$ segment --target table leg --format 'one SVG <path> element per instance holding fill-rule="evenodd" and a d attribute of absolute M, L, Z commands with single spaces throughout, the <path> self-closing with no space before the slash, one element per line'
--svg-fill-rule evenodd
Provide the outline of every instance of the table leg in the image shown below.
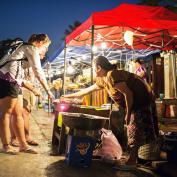
<path fill-rule="evenodd" d="M 66 127 L 62 122 L 62 125 L 60 135 L 59 144 L 58 149 L 58 153 L 61 154 L 65 153 L 66 145 L 66 134 L 65 133 Z"/>

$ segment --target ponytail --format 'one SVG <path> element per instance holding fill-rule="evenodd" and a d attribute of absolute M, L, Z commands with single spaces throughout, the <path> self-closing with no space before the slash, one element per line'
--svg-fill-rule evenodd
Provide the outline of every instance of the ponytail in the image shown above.
<path fill-rule="evenodd" d="M 94 61 L 95 65 L 98 65 L 103 69 L 107 71 L 114 70 L 112 69 L 117 69 L 117 65 L 115 64 L 111 64 L 106 57 L 102 56 L 98 56 Z"/>

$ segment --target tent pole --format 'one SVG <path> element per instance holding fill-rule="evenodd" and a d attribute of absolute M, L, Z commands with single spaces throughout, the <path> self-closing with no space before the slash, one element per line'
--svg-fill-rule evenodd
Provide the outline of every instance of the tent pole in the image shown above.
<path fill-rule="evenodd" d="M 64 67 L 63 80 L 62 90 L 64 95 L 65 95 L 66 89 L 65 91 L 66 77 L 66 56 L 67 50 L 66 43 L 65 41 L 64 54 Z"/>
<path fill-rule="evenodd" d="M 177 70 L 176 62 L 177 64 L 176 55 L 177 55 L 175 51 L 174 56 L 174 69 L 175 83 L 175 98 L 177 98 L 177 80 L 176 82 L 177 77 L 176 68 Z"/>
<path fill-rule="evenodd" d="M 50 77 L 49 70 L 51 69 L 51 65 L 49 61 L 48 63 L 48 67 L 47 71 L 48 77 L 48 82 L 51 83 L 51 78 Z M 51 105 L 49 95 L 47 100 L 48 102 L 48 115 L 49 117 L 50 109 Z"/>
<path fill-rule="evenodd" d="M 93 49 L 94 45 L 94 25 L 92 25 L 91 30 L 92 33 L 90 34 L 92 34 L 91 39 L 91 86 L 93 83 L 93 65 L 94 53 Z M 91 92 L 91 99 L 90 102 L 92 106 L 93 104 L 93 97 L 92 99 L 93 94 Z"/>
<path fill-rule="evenodd" d="M 174 69 L 175 81 L 175 99 L 177 97 L 177 93 L 176 82 L 176 51 L 174 54 L 174 63 L 175 61 L 174 65 Z"/>
<path fill-rule="evenodd" d="M 170 54 L 169 58 L 171 61 L 171 65 L 172 79 L 172 86 L 173 90 L 172 95 L 173 96 L 176 98 L 176 66 L 175 55 L 174 51 L 171 51 Z"/>
<path fill-rule="evenodd" d="M 173 64 L 172 65 L 173 69 L 172 73 L 173 71 L 173 77 L 174 81 L 173 79 L 174 87 L 174 94 L 175 98 L 177 98 L 177 94 L 176 81 L 176 54 L 173 50 L 172 55 L 173 59 L 172 57 Z"/>

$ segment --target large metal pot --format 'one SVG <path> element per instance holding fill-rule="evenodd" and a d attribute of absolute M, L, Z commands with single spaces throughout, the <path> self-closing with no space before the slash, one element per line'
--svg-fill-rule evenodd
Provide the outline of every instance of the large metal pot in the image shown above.
<path fill-rule="evenodd" d="M 100 129 L 105 126 L 104 125 L 106 121 L 107 120 L 110 118 L 103 117 L 92 115 L 80 113 L 76 113 L 64 112 L 60 113 L 63 115 L 62 118 L 63 123 L 67 126 L 73 129 L 88 130 L 96 130 Z"/>

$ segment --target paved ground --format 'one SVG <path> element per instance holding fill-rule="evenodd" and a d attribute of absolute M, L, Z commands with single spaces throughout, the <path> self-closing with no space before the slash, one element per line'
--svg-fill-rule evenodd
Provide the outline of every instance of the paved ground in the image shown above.
<path fill-rule="evenodd" d="M 50 156 L 51 150 L 51 140 L 53 124 L 53 120 L 54 116 L 43 111 L 39 110 L 40 111 L 33 111 L 31 119 L 31 133 L 32 137 L 40 143 L 40 146 L 37 148 L 39 152 L 37 155 L 20 153 L 19 155 L 9 155 L 0 153 L 0 177 L 151 177 L 156 176 L 151 174 L 149 170 L 140 169 L 136 171 L 132 172 L 127 172 L 117 171 L 113 169 L 110 165 L 102 163 L 98 161 L 94 161 L 91 167 L 83 169 L 84 168 L 78 168 L 70 167 L 66 165 L 63 156 Z M 0 146 L 1 149 L 1 143 Z"/>

